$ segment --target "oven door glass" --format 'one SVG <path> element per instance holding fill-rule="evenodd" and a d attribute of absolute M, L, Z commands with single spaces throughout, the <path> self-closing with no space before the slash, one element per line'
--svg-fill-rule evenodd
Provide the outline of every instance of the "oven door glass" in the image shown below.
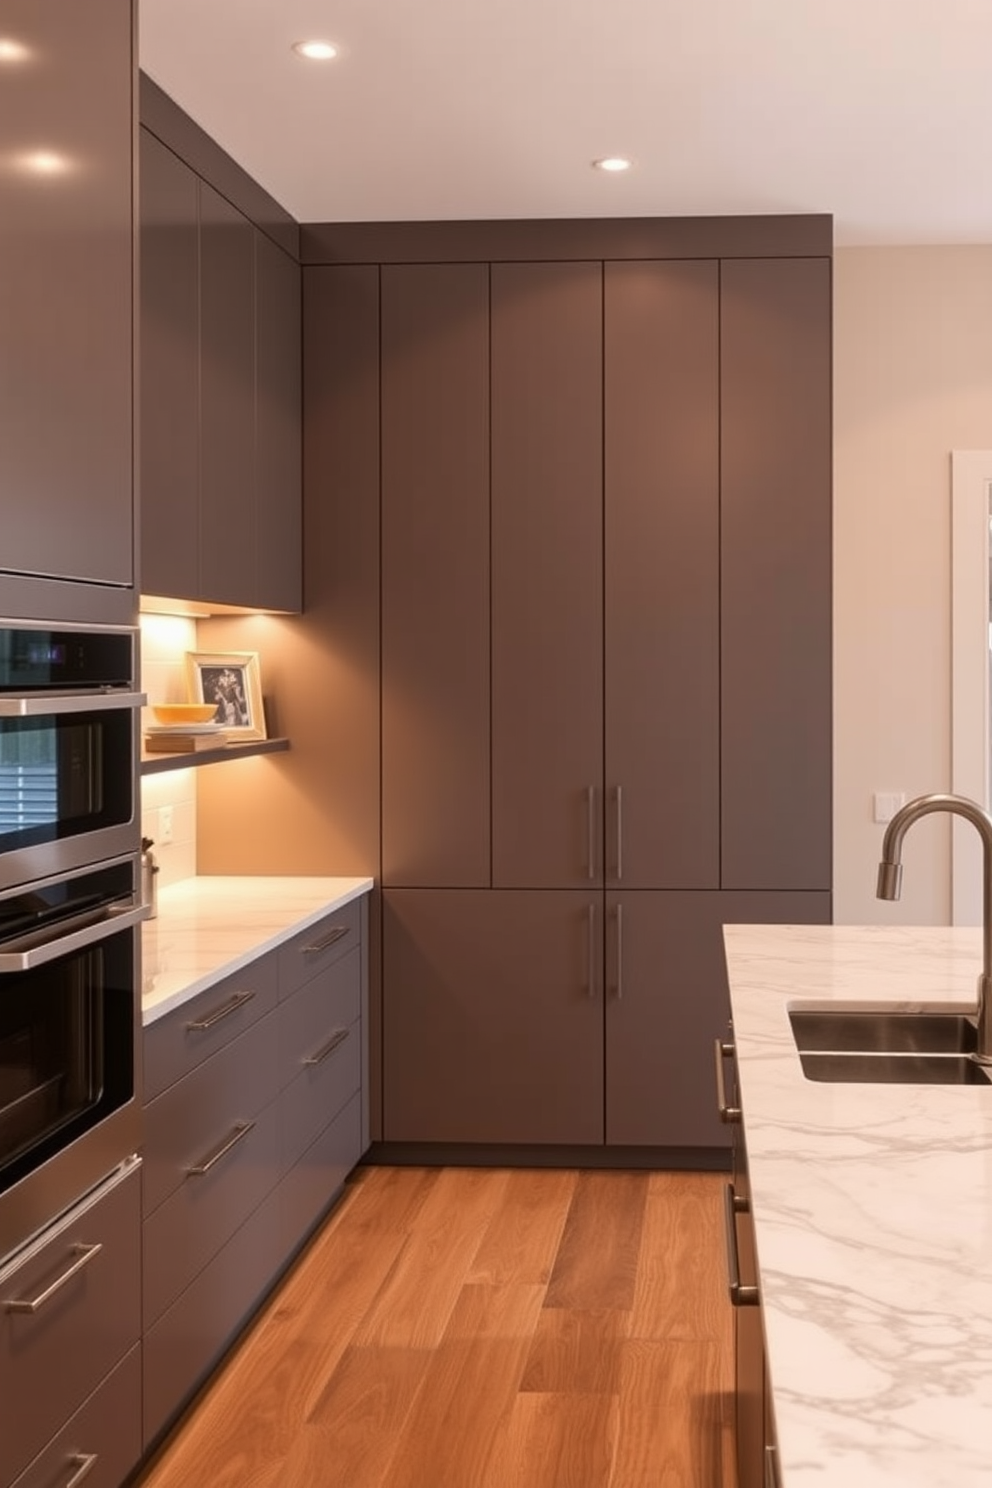
<path fill-rule="evenodd" d="M 20 895 L 3 903 L 7 934 L 0 938 L 0 1194 L 132 1098 L 134 1091 L 134 926 L 142 911 L 128 901 L 134 867 L 129 863 L 105 874 L 81 875 L 72 882 L 72 894 Z"/>
<path fill-rule="evenodd" d="M 60 712 L 28 717 L 0 717 L 0 855 L 126 824 L 133 816 L 133 711 L 126 707 L 90 712 Z"/>

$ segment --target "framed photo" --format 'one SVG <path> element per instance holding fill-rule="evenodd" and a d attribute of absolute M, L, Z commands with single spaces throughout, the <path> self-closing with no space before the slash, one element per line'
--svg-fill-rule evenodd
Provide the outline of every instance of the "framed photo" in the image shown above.
<path fill-rule="evenodd" d="M 253 652 L 211 653 L 201 652 L 186 652 L 187 693 L 191 701 L 216 704 L 216 713 L 212 721 L 222 726 L 235 739 L 242 741 L 267 738 L 262 698 L 258 654 Z"/>

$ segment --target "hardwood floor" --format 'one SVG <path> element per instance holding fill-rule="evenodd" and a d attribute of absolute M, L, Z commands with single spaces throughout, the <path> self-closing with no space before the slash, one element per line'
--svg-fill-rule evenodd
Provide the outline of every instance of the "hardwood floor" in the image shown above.
<path fill-rule="evenodd" d="M 732 1311 L 726 1296 L 719 1174 L 372 1167 L 357 1172 L 336 1209 L 140 1479 L 141 1488 L 559 1488 L 732 1488 Z"/>

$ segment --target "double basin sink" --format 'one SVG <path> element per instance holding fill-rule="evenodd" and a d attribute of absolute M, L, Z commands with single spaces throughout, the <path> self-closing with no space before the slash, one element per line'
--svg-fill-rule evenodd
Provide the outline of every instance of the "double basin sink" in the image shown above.
<path fill-rule="evenodd" d="M 885 1012 L 827 1008 L 791 1010 L 789 1015 L 804 1074 L 810 1080 L 823 1082 L 976 1085 L 992 1085 L 992 1066 L 980 1064 L 974 1057 L 977 1042 L 976 1019 L 963 1014 L 928 1012 Z"/>

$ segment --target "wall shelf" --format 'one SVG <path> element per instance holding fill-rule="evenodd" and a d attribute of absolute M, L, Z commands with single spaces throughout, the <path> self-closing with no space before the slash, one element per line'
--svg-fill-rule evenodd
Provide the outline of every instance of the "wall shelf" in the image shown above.
<path fill-rule="evenodd" d="M 282 737 L 221 746 L 189 752 L 157 753 L 141 756 L 140 773 L 144 776 L 183 769 L 196 768 L 211 764 L 254 755 L 286 751 L 290 746 L 290 739 Z"/>

